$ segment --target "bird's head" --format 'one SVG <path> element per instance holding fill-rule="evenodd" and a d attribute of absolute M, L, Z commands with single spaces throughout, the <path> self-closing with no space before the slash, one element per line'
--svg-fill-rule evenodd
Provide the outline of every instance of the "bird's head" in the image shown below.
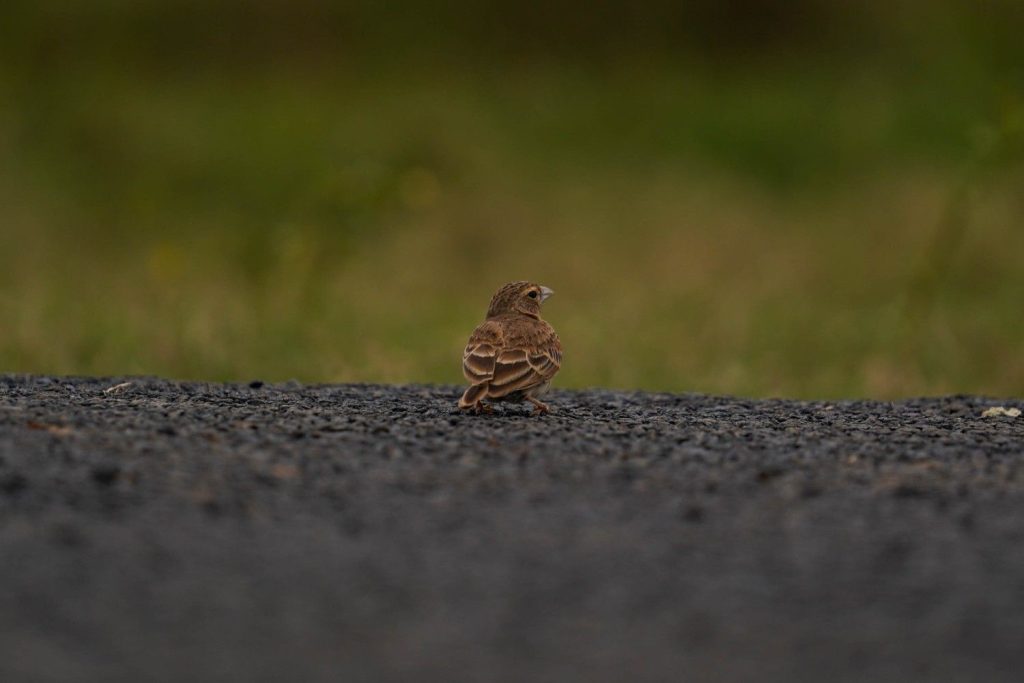
<path fill-rule="evenodd" d="M 553 294 L 552 290 L 544 286 L 527 281 L 515 281 L 502 286 L 492 297 L 487 314 L 487 319 L 506 313 L 519 313 L 536 318 L 540 317 L 541 304 Z"/>

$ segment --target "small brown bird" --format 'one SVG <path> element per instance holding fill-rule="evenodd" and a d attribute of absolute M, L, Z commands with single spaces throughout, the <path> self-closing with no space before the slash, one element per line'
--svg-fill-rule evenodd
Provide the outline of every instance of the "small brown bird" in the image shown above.
<path fill-rule="evenodd" d="M 463 354 L 463 372 L 470 385 L 459 401 L 459 408 L 476 412 L 491 412 L 492 408 L 483 401 L 528 401 L 535 406 L 534 415 L 549 413 L 549 407 L 537 398 L 547 392 L 551 380 L 560 368 L 562 353 L 561 343 L 553 328 L 540 317 L 541 304 L 553 293 L 551 289 L 526 281 L 517 281 L 503 285 L 492 298 L 484 321 L 471 335 Z"/>

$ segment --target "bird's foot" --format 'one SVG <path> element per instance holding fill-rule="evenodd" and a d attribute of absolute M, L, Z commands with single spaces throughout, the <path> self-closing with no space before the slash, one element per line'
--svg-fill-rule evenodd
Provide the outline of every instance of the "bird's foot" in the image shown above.
<path fill-rule="evenodd" d="M 477 403 L 473 406 L 473 410 L 474 414 L 491 414 L 495 411 L 492 406 L 481 401 Z"/>
<path fill-rule="evenodd" d="M 534 406 L 533 416 L 545 415 L 549 413 L 550 409 L 548 405 L 535 398 L 529 397 L 526 399 L 531 402 Z"/>

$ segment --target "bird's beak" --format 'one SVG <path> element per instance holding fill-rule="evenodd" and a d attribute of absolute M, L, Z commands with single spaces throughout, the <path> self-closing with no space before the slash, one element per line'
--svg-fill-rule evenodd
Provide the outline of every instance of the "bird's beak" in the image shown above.
<path fill-rule="evenodd" d="M 541 301 L 542 303 L 548 299 L 554 292 L 554 291 L 547 287 L 543 286 L 540 287 L 541 293 Z"/>

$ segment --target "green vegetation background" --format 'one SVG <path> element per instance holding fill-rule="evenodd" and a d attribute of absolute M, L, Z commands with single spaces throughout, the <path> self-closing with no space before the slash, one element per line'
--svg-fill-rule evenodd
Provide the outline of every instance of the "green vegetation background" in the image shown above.
<path fill-rule="evenodd" d="M 6 2 L 0 27 L 0 371 L 87 374 L 146 373 L 213 380 L 460 382 L 460 349 L 498 284 L 531 278 L 557 290 L 546 311 L 567 347 L 560 385 L 813 397 L 909 395 L 948 392 L 1024 395 L 1024 4 L 1018 0 L 948 1 L 713 0 L 606 4 L 561 0 L 541 4 L 481 3 L 150 0 L 17 0 Z"/>

